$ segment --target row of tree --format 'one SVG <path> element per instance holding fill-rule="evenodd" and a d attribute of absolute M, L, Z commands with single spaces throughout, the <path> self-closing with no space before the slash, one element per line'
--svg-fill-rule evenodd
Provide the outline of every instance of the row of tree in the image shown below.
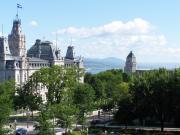
<path fill-rule="evenodd" d="M 88 112 L 93 110 L 94 91 L 90 85 L 86 84 L 79 83 L 81 75 L 83 72 L 82 70 L 75 67 L 73 68 L 65 68 L 57 66 L 53 66 L 49 68 L 43 68 L 36 72 L 30 77 L 28 81 L 24 86 L 17 89 L 17 93 L 14 99 L 14 104 L 16 109 L 24 108 L 29 108 L 32 112 L 35 110 L 40 110 L 39 119 L 39 124 L 40 124 L 39 128 L 40 134 L 45 135 L 49 135 L 54 134 L 54 131 L 48 129 L 53 129 L 55 124 L 58 126 L 68 129 L 74 124 L 80 124 L 84 125 L 86 121 L 85 116 Z M 42 89 L 46 91 L 46 101 L 43 101 L 42 96 L 42 92 L 41 94 Z M 48 121 L 52 119 L 52 122 Z"/>
<path fill-rule="evenodd" d="M 73 123 L 85 125 L 86 123 L 86 114 L 91 111 L 97 109 L 102 109 L 105 111 L 118 110 L 115 115 L 115 120 L 119 123 L 127 125 L 137 121 L 143 125 L 148 122 L 152 122 L 152 124 L 160 123 L 163 131 L 164 123 L 169 123 L 175 125 L 180 125 L 180 118 L 179 114 L 180 110 L 180 69 L 169 71 L 165 69 L 161 69 L 152 71 L 148 71 L 140 74 L 136 74 L 129 76 L 121 70 L 110 70 L 96 74 L 85 73 L 85 83 L 79 83 L 79 80 L 83 71 L 77 68 L 65 68 L 57 66 L 54 66 L 50 68 L 43 68 L 36 72 L 29 78 L 28 82 L 21 87 L 17 87 L 15 91 L 14 83 L 8 82 L 0 84 L 0 113 L 2 114 L 0 117 L 0 126 L 1 130 L 7 119 L 12 109 L 29 108 L 32 112 L 35 110 L 40 110 L 39 119 L 40 127 L 39 125 L 40 134 L 47 135 L 54 134 L 52 130 L 55 124 L 61 127 L 70 128 Z M 40 88 L 47 89 L 46 98 L 46 103 L 42 98 Z M 52 122 L 48 121 L 52 119 Z"/>
<path fill-rule="evenodd" d="M 180 69 L 170 70 L 162 69 L 157 70 L 147 71 L 138 74 L 138 73 L 129 76 L 120 70 L 111 70 L 99 73 L 94 75 L 90 74 L 86 74 L 85 81 L 86 83 L 90 84 L 93 88 L 95 92 L 95 97 L 97 102 L 98 108 L 106 110 L 110 110 L 118 108 L 118 110 L 115 115 L 114 120 L 119 123 L 127 125 L 130 124 L 135 124 L 156 126 L 160 126 L 162 132 L 164 128 L 164 123 L 168 126 L 180 126 L 180 93 Z"/>
<path fill-rule="evenodd" d="M 118 107 L 117 106 L 119 102 L 120 101 L 129 95 L 129 85 L 130 77 L 121 70 L 117 70 L 113 69 L 114 70 L 110 70 L 103 72 L 101 72 L 97 74 L 93 74 L 87 73 L 85 76 L 85 83 L 87 83 L 92 86 L 92 87 L 95 92 L 95 108 L 98 109 L 102 109 L 105 111 L 109 111 L 116 107 Z"/>
<path fill-rule="evenodd" d="M 138 75 L 134 75 L 129 83 L 129 96 L 119 102 L 118 107 L 119 105 L 119 109 L 115 116 L 115 120 L 121 123 L 127 124 L 133 122 L 131 121 L 138 120 L 142 126 L 143 124 L 144 126 L 145 122 L 146 122 L 152 125 L 158 125 L 161 127 L 161 131 L 163 131 L 165 122 L 168 126 L 179 126 L 180 124 L 180 114 L 179 116 L 180 110 L 180 69 L 169 71 L 165 69 L 160 69 L 158 70 L 149 71 Z"/>
<path fill-rule="evenodd" d="M 12 110 L 13 110 L 13 98 L 15 93 L 15 89 L 14 85 L 15 86 L 13 81 L 8 81 L 4 83 L 1 83 L 0 86 L 0 134 L 4 134 L 5 132 L 4 125 L 8 122 L 9 116 L 10 115 Z"/>

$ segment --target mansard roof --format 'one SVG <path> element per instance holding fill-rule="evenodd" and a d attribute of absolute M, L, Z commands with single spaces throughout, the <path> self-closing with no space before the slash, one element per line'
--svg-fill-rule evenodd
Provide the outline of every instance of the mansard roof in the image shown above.
<path fill-rule="evenodd" d="M 33 57 L 28 57 L 28 61 L 31 62 L 38 62 L 45 63 L 49 63 L 49 61 L 47 60 L 42 59 Z"/>
<path fill-rule="evenodd" d="M 55 55 L 56 50 L 52 43 L 53 42 L 47 41 L 42 41 L 38 39 L 37 39 L 34 45 L 28 50 L 27 55 L 29 57 L 34 57 L 46 60 L 51 60 L 56 59 L 56 53 Z"/>
<path fill-rule="evenodd" d="M 66 52 L 66 57 L 64 58 L 74 60 L 75 58 L 74 47 L 72 46 L 68 46 L 67 53 Z"/>

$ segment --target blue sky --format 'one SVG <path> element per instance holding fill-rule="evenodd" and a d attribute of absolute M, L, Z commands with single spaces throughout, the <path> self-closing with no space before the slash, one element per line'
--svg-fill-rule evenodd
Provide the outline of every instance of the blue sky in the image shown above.
<path fill-rule="evenodd" d="M 180 21 L 180 12 L 179 8 L 180 4 L 180 0 L 50 0 L 3 0 L 1 4 L 0 24 L 3 24 L 5 36 L 9 34 L 11 30 L 13 20 L 16 14 L 16 3 L 22 4 L 23 10 L 19 9 L 19 15 L 22 21 L 23 32 L 26 36 L 27 44 L 26 42 L 27 49 L 31 46 L 37 38 L 48 40 L 55 42 L 57 32 L 58 35 L 58 45 L 62 50 L 64 56 L 67 47 L 70 43 L 71 38 L 77 54 L 86 57 L 96 58 L 115 57 L 124 59 L 131 49 L 135 54 L 139 62 L 180 62 L 180 27 L 179 29 Z"/>

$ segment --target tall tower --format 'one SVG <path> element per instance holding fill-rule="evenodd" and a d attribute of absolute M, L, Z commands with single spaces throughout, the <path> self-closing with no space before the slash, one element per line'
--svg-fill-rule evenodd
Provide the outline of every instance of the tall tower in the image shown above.
<path fill-rule="evenodd" d="M 13 26 L 11 32 L 12 33 L 8 35 L 8 42 L 11 54 L 13 55 L 11 56 L 26 56 L 25 40 L 25 35 L 23 35 L 21 25 L 21 21 L 18 17 L 17 15 L 17 17 L 13 22 Z"/>
<path fill-rule="evenodd" d="M 126 59 L 125 67 L 124 68 L 124 72 L 128 74 L 130 74 L 136 72 L 136 58 L 134 54 L 133 55 L 132 50 L 128 55 Z"/>

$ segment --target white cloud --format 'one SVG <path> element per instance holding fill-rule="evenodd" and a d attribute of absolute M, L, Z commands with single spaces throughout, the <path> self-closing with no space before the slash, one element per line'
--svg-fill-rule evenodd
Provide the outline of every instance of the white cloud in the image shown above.
<path fill-rule="evenodd" d="M 180 62 L 180 55 L 180 48 L 176 47 L 170 46 L 166 38 L 163 34 L 156 34 L 158 33 L 153 25 L 149 22 L 140 18 L 136 18 L 131 21 L 126 22 L 118 21 L 114 21 L 110 23 L 101 26 L 89 27 L 80 27 L 80 28 L 72 26 L 62 29 L 57 30 L 57 33 L 63 38 L 72 37 L 76 39 L 75 46 L 77 53 L 85 57 L 94 57 L 98 58 L 111 57 L 117 57 L 125 59 L 130 50 L 133 50 L 137 57 L 138 61 L 145 61 L 143 62 L 152 61 L 156 62 L 161 61 L 165 62 L 174 61 L 178 58 Z"/>
<path fill-rule="evenodd" d="M 124 23 L 121 21 L 114 21 L 108 24 L 106 24 L 102 26 L 87 28 L 84 27 L 78 28 L 72 26 L 67 28 L 58 30 L 57 33 L 61 35 L 63 34 L 67 34 L 77 38 L 88 38 L 96 36 L 103 36 L 117 34 L 131 34 L 135 33 L 140 34 L 145 34 L 149 32 L 151 28 L 151 27 L 150 23 L 142 19 L 138 18 L 137 18 L 132 21 L 126 22 L 128 23 Z"/>
<path fill-rule="evenodd" d="M 32 20 L 29 24 L 34 27 L 39 25 L 38 24 L 36 21 Z"/>

